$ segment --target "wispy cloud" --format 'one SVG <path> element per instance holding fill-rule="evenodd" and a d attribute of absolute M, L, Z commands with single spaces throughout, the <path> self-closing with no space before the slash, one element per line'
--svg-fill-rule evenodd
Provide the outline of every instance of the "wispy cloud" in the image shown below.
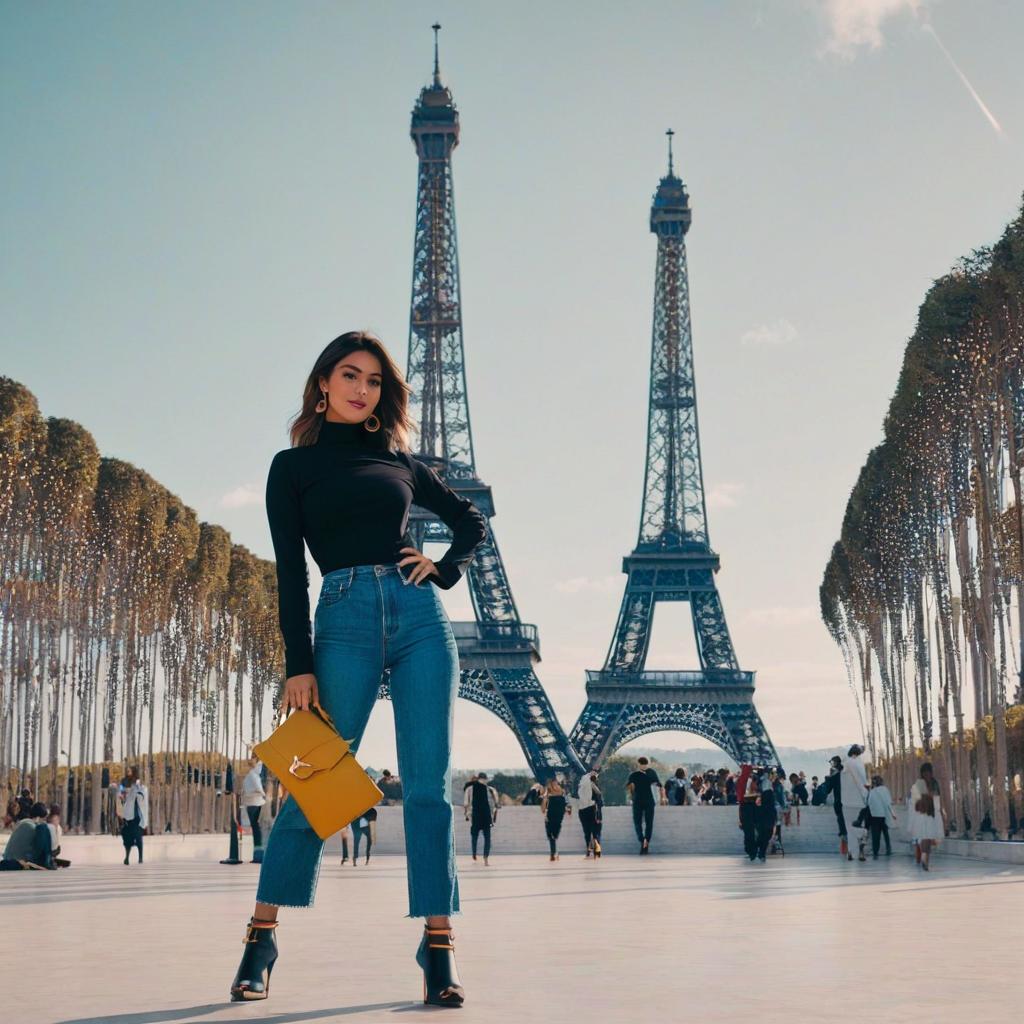
<path fill-rule="evenodd" d="M 790 343 L 798 337 L 799 333 L 794 325 L 786 319 L 780 319 L 770 324 L 764 324 L 746 331 L 741 337 L 742 345 L 759 346 L 776 346 Z"/>
<path fill-rule="evenodd" d="M 622 588 L 624 584 L 624 578 L 622 574 L 599 577 L 577 576 L 554 583 L 555 590 L 561 593 L 574 594 L 584 592 L 593 592 L 604 593 L 613 592 Z"/>
<path fill-rule="evenodd" d="M 805 606 L 773 606 L 751 609 L 745 614 L 745 619 L 752 624 L 779 627 L 789 627 L 803 625 L 815 622 L 819 616 L 819 610 L 809 604 Z"/>
<path fill-rule="evenodd" d="M 737 506 L 744 487 L 743 483 L 723 482 L 713 486 L 706 492 L 706 503 L 708 508 L 732 508 Z"/>
<path fill-rule="evenodd" d="M 263 495 L 253 485 L 244 484 L 228 492 L 221 497 L 219 503 L 222 508 L 238 508 L 263 504 Z"/>
<path fill-rule="evenodd" d="M 874 51 L 884 44 L 883 23 L 906 14 L 916 17 L 923 12 L 929 0 L 825 0 L 824 4 L 818 4 L 826 21 L 828 34 L 824 47 L 824 51 L 851 61 L 863 47 Z"/>
<path fill-rule="evenodd" d="M 828 35 L 822 51 L 826 54 L 833 54 L 845 60 L 853 60 L 862 49 L 877 50 L 885 43 L 883 24 L 900 16 L 910 15 L 921 27 L 922 32 L 930 36 L 989 124 L 999 137 L 1006 137 L 1003 128 L 943 42 L 929 19 L 929 6 L 933 0 L 825 0 L 817 5 L 825 18 Z"/>

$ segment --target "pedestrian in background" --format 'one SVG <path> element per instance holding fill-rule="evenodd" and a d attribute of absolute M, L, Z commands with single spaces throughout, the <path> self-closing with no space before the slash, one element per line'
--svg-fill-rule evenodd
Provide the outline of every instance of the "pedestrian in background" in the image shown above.
<path fill-rule="evenodd" d="M 578 817 L 583 831 L 586 848 L 586 858 L 602 856 L 600 843 L 601 829 L 600 809 L 598 804 L 601 794 L 598 784 L 598 768 L 584 774 L 579 783 L 578 792 Z"/>
<path fill-rule="evenodd" d="M 843 809 L 842 794 L 843 764 L 842 759 L 836 754 L 830 760 L 830 770 L 825 782 L 826 790 L 826 799 L 831 797 L 833 801 L 833 808 L 837 823 L 841 856 L 852 858 L 849 854 L 848 832 Z"/>
<path fill-rule="evenodd" d="M 251 757 L 248 762 L 249 770 L 243 780 L 241 798 L 242 805 L 247 815 L 253 838 L 254 848 L 263 846 L 260 822 L 261 813 L 267 799 L 261 773 L 261 765 L 257 757 Z"/>
<path fill-rule="evenodd" d="M 911 789 L 908 804 L 908 831 L 915 843 L 915 856 L 922 869 L 926 871 L 930 870 L 930 854 L 945 836 L 945 819 L 941 801 L 941 794 L 939 785 L 930 762 L 923 762 L 920 768 L 920 776 Z"/>
<path fill-rule="evenodd" d="M 853 847 L 856 846 L 859 861 L 866 861 L 866 849 L 868 822 L 867 796 L 869 790 L 865 765 L 861 759 L 864 748 L 858 744 L 854 744 L 849 748 L 847 759 L 843 769 L 841 792 L 844 816 L 848 831 L 848 860 L 853 860 Z"/>
<path fill-rule="evenodd" d="M 650 767 L 648 757 L 642 756 L 637 759 L 637 767 L 628 778 L 626 788 L 631 795 L 633 811 L 633 822 L 640 848 L 640 854 L 648 854 L 653 831 L 655 808 L 655 788 L 660 796 L 660 802 L 664 803 L 664 790 L 654 770 Z"/>
<path fill-rule="evenodd" d="M 564 817 L 571 812 L 564 795 L 564 790 L 557 779 L 552 779 L 547 782 L 546 792 L 541 805 L 541 809 L 545 819 L 545 831 L 549 842 L 551 862 L 558 860 L 557 842 Z"/>
<path fill-rule="evenodd" d="M 369 864 L 372 846 L 376 837 L 376 830 L 377 812 L 376 807 L 372 807 L 352 823 L 353 839 L 353 856 L 352 860 L 353 866 L 357 866 L 361 839 L 365 838 L 366 842 L 364 866 Z"/>
<path fill-rule="evenodd" d="M 489 866 L 489 858 L 491 850 L 491 829 L 496 820 L 499 803 L 497 791 L 489 784 L 486 772 L 480 772 L 464 787 L 464 807 L 465 819 L 471 823 L 471 846 L 472 858 L 475 862 L 478 858 L 478 837 L 483 834 L 483 860 L 485 866 Z"/>
<path fill-rule="evenodd" d="M 888 826 L 890 819 L 895 826 L 896 820 L 892 802 L 891 794 L 880 775 L 873 775 L 872 784 L 868 794 L 868 806 L 870 818 L 870 827 L 873 859 L 878 859 L 881 839 L 884 835 L 887 856 L 892 854 L 891 842 Z"/>
<path fill-rule="evenodd" d="M 117 815 L 122 821 L 121 836 L 125 852 L 123 863 L 128 866 L 131 848 L 138 847 L 138 864 L 143 863 L 143 834 L 148 825 L 148 790 L 139 778 L 137 769 L 132 767 L 124 781 L 117 798 L 116 807 Z"/>

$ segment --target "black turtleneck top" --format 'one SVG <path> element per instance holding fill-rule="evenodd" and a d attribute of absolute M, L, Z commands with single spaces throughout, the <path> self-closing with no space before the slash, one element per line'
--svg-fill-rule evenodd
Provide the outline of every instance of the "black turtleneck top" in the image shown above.
<path fill-rule="evenodd" d="M 308 575 L 303 544 L 304 540 L 322 574 L 354 565 L 395 563 L 407 557 L 400 548 L 414 546 L 407 529 L 410 507 L 414 504 L 435 513 L 453 532 L 453 541 L 427 580 L 446 590 L 458 582 L 487 533 L 486 518 L 471 502 L 452 491 L 434 471 L 407 453 L 388 450 L 376 434 L 366 432 L 362 425 L 324 421 L 315 444 L 278 451 L 271 463 L 266 487 L 266 506 L 276 560 L 280 625 L 284 640 L 287 677 L 313 672 Z M 411 564 L 401 569 L 407 577 Z"/>

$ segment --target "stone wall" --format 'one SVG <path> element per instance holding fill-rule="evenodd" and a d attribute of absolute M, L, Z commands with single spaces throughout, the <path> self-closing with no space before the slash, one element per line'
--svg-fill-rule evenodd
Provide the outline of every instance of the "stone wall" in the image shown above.
<path fill-rule="evenodd" d="M 656 810 L 651 853 L 694 854 L 742 854 L 742 839 L 736 807 L 701 807 L 659 806 Z M 493 853 L 546 853 L 548 849 L 543 817 L 538 807 L 509 806 L 500 809 L 497 824 L 492 833 Z M 786 854 L 838 852 L 836 819 L 831 807 L 801 807 L 797 825 L 797 811 L 793 808 L 790 827 L 782 829 Z M 632 808 L 627 807 L 605 807 L 603 816 L 602 847 L 607 854 L 636 854 L 638 847 L 632 823 Z M 381 853 L 404 853 L 404 833 L 402 807 L 378 807 L 376 850 Z M 560 852 L 584 854 L 585 850 L 582 829 L 574 812 L 564 820 L 559 845 Z M 460 809 L 455 808 L 457 854 L 470 853 L 469 827 Z M 894 848 L 902 854 L 908 851 L 901 833 L 896 829 L 893 833 Z M 328 850 L 332 855 L 341 851 L 340 837 L 336 836 L 329 841 Z"/>

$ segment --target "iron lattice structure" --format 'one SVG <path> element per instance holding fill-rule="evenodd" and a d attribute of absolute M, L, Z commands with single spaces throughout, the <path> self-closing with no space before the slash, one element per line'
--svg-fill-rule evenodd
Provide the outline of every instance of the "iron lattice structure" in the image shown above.
<path fill-rule="evenodd" d="M 715 582 L 720 560 L 710 546 L 702 475 L 695 384 L 685 237 L 692 221 L 685 184 L 674 173 L 669 131 L 669 167 L 654 196 L 649 228 L 657 236 L 657 252 L 645 479 L 638 541 L 632 553 L 622 560 L 627 581 L 616 629 L 602 670 L 587 672 L 587 703 L 569 738 L 581 762 L 589 768 L 599 764 L 626 742 L 653 731 L 684 730 L 707 738 L 736 760 L 778 764 L 777 755 L 753 704 L 754 673 L 740 670 Z M 690 606 L 700 666 L 696 671 L 644 671 L 655 607 L 661 601 L 686 601 Z"/>
<path fill-rule="evenodd" d="M 421 427 L 417 458 L 434 468 L 452 489 L 468 498 L 491 520 L 495 511 L 490 487 L 477 477 L 466 387 L 457 242 L 451 156 L 459 140 L 459 116 L 450 91 L 440 80 L 436 25 L 433 79 L 421 92 L 412 114 L 411 134 L 419 160 L 407 378 L 413 390 L 412 412 Z M 515 733 L 534 775 L 541 781 L 557 775 L 573 777 L 582 771 L 533 666 L 541 660 L 537 627 L 521 622 L 491 525 L 466 575 L 476 621 L 452 623 L 459 650 L 461 675 L 459 695 L 492 711 Z M 418 548 L 429 542 L 450 543 L 450 530 L 428 510 L 413 507 L 409 529 Z M 389 696 L 385 680 L 380 696 Z"/>

